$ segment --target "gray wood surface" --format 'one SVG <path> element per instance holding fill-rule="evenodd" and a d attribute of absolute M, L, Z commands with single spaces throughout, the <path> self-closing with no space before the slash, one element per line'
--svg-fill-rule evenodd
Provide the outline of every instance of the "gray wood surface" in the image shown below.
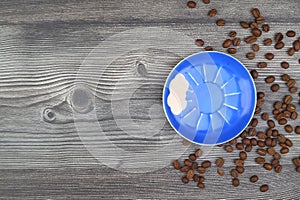
<path fill-rule="evenodd" d="M 271 29 L 270 33 L 265 33 L 258 43 L 264 38 L 273 36 L 275 32 L 285 32 L 290 29 L 295 30 L 300 37 L 300 1 L 264 0 L 227 1 L 214 0 L 208 5 L 198 2 L 198 7 L 192 10 L 186 7 L 186 1 L 180 0 L 159 1 L 115 0 L 88 1 L 80 0 L 29 0 L 25 1 L 5 0 L 0 2 L 0 174 L 0 199 L 7 199 L 300 199 L 300 174 L 296 172 L 290 158 L 300 155 L 300 136 L 293 134 L 286 135 L 295 142 L 289 153 L 282 158 L 283 172 L 278 174 L 264 170 L 254 162 L 255 153 L 251 152 L 246 163 L 246 171 L 240 178 L 241 186 L 237 188 L 232 187 L 229 171 L 233 166 L 232 160 L 238 156 L 237 152 L 230 154 L 224 152 L 222 148 L 214 147 L 202 159 L 214 160 L 221 155 L 225 158 L 225 176 L 221 177 L 216 174 L 216 167 L 212 167 L 206 174 L 206 189 L 200 190 L 193 184 L 185 185 L 181 184 L 181 174 L 173 170 L 170 163 L 180 150 L 185 148 L 176 134 L 166 122 L 161 106 L 161 96 L 164 81 L 171 69 L 183 57 L 160 49 L 143 49 L 127 52 L 113 62 L 104 70 L 101 79 L 97 80 L 97 66 L 85 68 L 87 79 L 82 80 L 86 98 L 77 102 L 73 94 L 78 91 L 77 73 L 82 67 L 83 62 L 96 47 L 116 34 L 136 28 L 157 27 L 178 31 L 193 39 L 200 38 L 220 52 L 225 50 L 220 46 L 230 30 L 237 30 L 239 38 L 249 35 L 249 30 L 240 29 L 239 20 L 252 21 L 249 11 L 252 7 L 259 7 Z M 300 81 L 299 51 L 293 57 L 287 57 L 286 52 L 293 39 L 285 38 L 286 47 L 279 51 L 274 51 L 272 47 L 261 47 L 261 53 L 257 53 L 255 61 L 246 60 L 245 55 L 250 50 L 249 45 L 242 43 L 235 57 L 242 61 L 249 69 L 254 69 L 257 62 L 264 59 L 264 52 L 271 51 L 275 53 L 275 58 L 266 69 L 259 70 L 260 76 L 256 83 L 258 91 L 265 91 L 267 98 L 262 110 L 270 112 L 274 99 L 283 97 L 287 92 L 287 88 L 279 78 L 284 71 L 291 73 L 295 79 Z M 114 116 L 111 108 L 111 104 L 122 106 L 129 99 L 123 98 L 128 88 L 139 86 L 130 98 L 129 113 L 134 123 L 126 125 L 128 116 L 118 112 Z M 95 99 L 91 100 L 96 114 L 96 121 L 78 115 L 74 116 L 74 107 L 89 104 L 86 100 L 91 94 L 95 94 Z M 165 48 L 179 45 L 178 51 L 185 55 L 204 50 L 199 47 L 184 50 L 185 42 L 171 37 Z M 275 75 L 282 89 L 276 93 L 271 93 L 269 87 L 264 84 L 264 77 L 269 74 Z M 226 19 L 227 23 L 225 27 L 218 27 L 213 23 L 217 17 Z M 219 11 L 216 18 L 209 18 L 205 16 L 210 8 L 215 8 Z M 291 67 L 287 70 L 280 69 L 279 64 L 283 59 L 289 61 Z M 261 180 L 251 185 L 248 180 L 252 174 L 258 174 Z M 182 152 L 181 160 L 198 146 L 192 145 Z M 44 117 L 45 108 L 56 114 L 54 120 Z M 269 184 L 270 188 L 266 193 L 259 192 L 259 186 L 264 183 Z M 102 148 L 97 157 L 93 156 L 99 148 L 88 148 L 87 142 Z M 99 130 L 90 125 L 98 121 L 105 136 L 99 134 Z M 114 117 L 133 135 L 127 134 L 117 124 Z M 159 132 L 148 137 L 141 130 L 153 131 Z M 258 130 L 265 130 L 266 124 L 261 120 Z M 79 134 L 76 125 L 80 125 L 86 135 Z M 132 173 L 132 171 L 140 172 L 141 166 L 150 172 L 144 173 Z M 171 145 L 169 149 L 162 148 L 172 142 L 178 146 Z M 115 154 L 115 147 L 125 150 Z M 290 124 L 300 124 L 299 118 Z M 294 103 L 300 100 L 295 93 Z M 137 62 L 141 62 L 146 65 L 138 67 Z M 283 127 L 278 127 L 279 132 L 284 133 Z M 117 41 L 121 45 L 128 45 L 123 41 Z M 151 168 L 158 169 L 152 172 Z"/>

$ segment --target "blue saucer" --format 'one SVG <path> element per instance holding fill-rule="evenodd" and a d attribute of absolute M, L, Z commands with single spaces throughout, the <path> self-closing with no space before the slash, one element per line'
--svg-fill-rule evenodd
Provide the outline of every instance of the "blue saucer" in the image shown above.
<path fill-rule="evenodd" d="M 252 118 L 255 110 L 256 102 L 256 90 L 254 82 L 250 74 L 243 64 L 233 57 L 224 53 L 211 51 L 209 52 L 203 52 L 192 55 L 179 62 L 170 73 L 165 84 L 163 94 L 163 105 L 166 116 L 170 124 L 176 132 L 186 139 L 194 143 L 204 145 L 215 145 L 224 143 L 236 137 L 245 129 Z"/>

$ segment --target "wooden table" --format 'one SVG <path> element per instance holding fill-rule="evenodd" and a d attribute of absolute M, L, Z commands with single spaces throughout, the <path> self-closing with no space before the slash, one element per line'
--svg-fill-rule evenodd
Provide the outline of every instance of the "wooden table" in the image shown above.
<path fill-rule="evenodd" d="M 162 110 L 161 95 L 164 82 L 172 67 L 186 55 L 204 50 L 193 44 L 194 39 L 201 38 L 216 50 L 225 51 L 221 46 L 229 31 L 236 30 L 241 38 L 250 34 L 249 30 L 240 28 L 239 21 L 253 21 L 250 11 L 252 7 L 259 7 L 271 29 L 269 33 L 264 33 L 257 43 L 261 44 L 263 39 L 269 37 L 273 38 L 274 33 L 294 29 L 300 37 L 300 4 L 298 0 L 285 1 L 281 0 L 257 1 L 227 1 L 213 0 L 208 6 L 199 1 L 196 9 L 188 9 L 184 0 L 154 1 L 118 0 L 108 1 L 45 0 L 41 1 L 34 0 L 22 1 L 11 0 L 0 2 L 0 67 L 0 170 L 0 199 L 271 199 L 300 199 L 300 174 L 296 172 L 290 159 L 300 155 L 300 136 L 293 134 L 286 134 L 294 143 L 289 154 L 282 156 L 283 173 L 268 172 L 253 161 L 257 155 L 254 151 L 248 154 L 245 173 L 240 176 L 240 187 L 236 188 L 232 186 L 229 172 L 233 167 L 232 160 L 238 157 L 237 151 L 231 154 L 218 147 L 208 150 L 204 147 L 205 155 L 200 160 L 214 160 L 221 156 L 225 158 L 224 177 L 217 175 L 215 166 L 209 169 L 205 176 L 205 189 L 199 190 L 193 182 L 187 185 L 181 183 L 181 174 L 171 168 L 171 161 L 175 158 L 183 159 L 198 146 L 182 146 L 182 140 L 167 123 Z M 296 80 L 300 80 L 299 51 L 290 57 L 285 53 L 293 38 L 285 38 L 286 48 L 276 52 L 272 46 L 268 47 L 261 45 L 261 52 L 257 53 L 255 60 L 247 60 L 244 54 L 250 51 L 249 45 L 242 43 L 235 56 L 250 69 L 255 69 L 257 61 L 264 60 L 264 52 L 275 52 L 275 59 L 269 62 L 268 68 L 259 70 L 260 75 L 256 82 L 257 89 L 266 93 L 263 112 L 272 111 L 272 104 L 276 98 L 280 99 L 288 92 L 284 82 L 280 80 L 280 75 L 285 72 L 290 73 Z M 264 77 L 272 73 L 282 88 L 276 93 L 270 92 L 269 85 L 264 84 Z M 158 31 L 162 31 L 161 38 L 166 38 L 155 48 L 146 48 L 149 41 L 156 41 Z M 212 8 L 216 8 L 219 12 L 215 18 L 207 18 L 207 12 Z M 223 17 L 226 21 L 225 27 L 216 27 L 215 20 Z M 265 183 L 269 184 L 270 190 L 264 193 L 259 192 L 259 186 Z M 286 70 L 280 69 L 280 63 L 283 59 L 290 63 L 290 68 Z M 249 182 L 249 177 L 254 174 L 259 175 L 259 181 L 253 184 Z M 265 130 L 267 124 L 261 120 L 256 130 Z M 294 103 L 299 102 L 298 94 L 294 94 Z M 289 122 L 294 126 L 299 123 L 299 119 Z M 285 134 L 282 126 L 277 129 Z M 102 64 L 112 60 L 108 65 Z"/>

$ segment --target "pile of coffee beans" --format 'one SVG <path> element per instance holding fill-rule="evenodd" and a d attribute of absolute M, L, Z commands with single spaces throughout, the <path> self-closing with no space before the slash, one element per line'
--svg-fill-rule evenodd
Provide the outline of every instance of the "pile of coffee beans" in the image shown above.
<path fill-rule="evenodd" d="M 296 80 L 284 72 L 279 79 L 284 82 L 288 89 L 285 96 L 280 100 L 274 101 L 273 110 L 269 112 L 262 112 L 262 106 L 264 103 L 265 93 L 261 91 L 257 93 L 257 102 L 255 110 L 255 114 L 248 127 L 236 138 L 224 144 L 218 146 L 223 148 L 226 152 L 230 153 L 237 151 L 239 156 L 233 162 L 235 167 L 228 171 L 232 178 L 231 182 L 234 187 L 238 187 L 240 184 L 239 176 L 244 173 L 245 169 L 244 165 L 250 151 L 254 151 L 257 155 L 254 161 L 258 164 L 265 170 L 281 173 L 282 169 L 281 161 L 281 157 L 288 153 L 293 145 L 293 142 L 284 135 L 289 134 L 300 134 L 300 125 L 293 127 L 290 123 L 291 120 L 296 120 L 298 115 L 292 94 L 298 92 L 296 85 Z M 223 41 L 222 46 L 229 54 L 235 54 L 237 51 L 236 47 L 243 42 L 250 45 L 252 51 L 245 54 L 246 58 L 250 60 L 255 60 L 256 55 L 260 50 L 260 44 L 257 43 L 257 39 L 263 36 L 264 32 L 269 32 L 272 28 L 265 23 L 265 19 L 258 8 L 253 8 L 250 12 L 254 18 L 251 22 L 241 21 L 239 23 L 242 29 L 250 29 L 251 35 L 246 36 L 242 39 L 238 37 L 236 30 L 229 31 L 228 38 Z M 203 189 L 205 180 L 204 175 L 207 169 L 214 163 L 217 168 L 217 172 L 220 176 L 224 176 L 225 171 L 221 168 L 224 164 L 224 158 L 218 158 L 213 162 L 206 160 L 200 164 L 195 160 L 201 156 L 201 150 L 197 149 L 194 153 L 190 154 L 188 159 L 184 160 L 182 165 L 179 160 L 174 160 L 173 165 L 175 169 L 185 173 L 181 181 L 186 184 L 191 180 L 194 180 L 199 188 Z M 274 38 L 263 38 L 262 45 L 267 46 L 274 45 L 274 51 L 280 50 L 287 45 L 284 42 L 284 37 L 292 38 L 296 36 L 296 32 L 292 30 L 287 30 L 285 34 L 278 32 L 274 34 Z M 257 69 L 249 71 L 254 80 L 259 77 L 259 69 L 268 67 L 268 61 L 273 60 L 275 56 L 273 52 L 264 52 L 264 57 L 265 61 L 260 61 L 256 63 Z M 269 84 L 271 92 L 276 92 L 282 89 L 278 83 L 275 76 L 270 74 L 264 78 L 266 84 Z M 287 55 L 292 56 L 300 50 L 300 37 L 292 41 L 292 46 L 288 48 Z M 292 161 L 296 167 L 296 171 L 300 173 L 300 157 L 296 157 Z M 260 119 L 265 122 L 268 127 L 264 130 L 258 130 L 257 127 Z M 213 8 L 206 14 L 210 17 L 215 17 L 219 11 Z M 289 68 L 289 63 L 283 60 L 280 64 L 279 68 L 285 70 Z M 259 181 L 259 177 L 254 174 L 248 178 L 251 183 L 255 183 Z M 265 192 L 269 190 L 268 184 L 262 184 L 259 188 L 260 192 Z M 223 26 L 226 24 L 224 19 L 216 19 L 216 25 Z M 198 38 L 195 43 L 200 47 L 204 47 L 204 41 Z M 188 6 L 190 9 L 196 7 L 196 3 L 189 1 Z M 283 126 L 285 133 L 281 133 L 276 127 Z M 210 46 L 206 46 L 203 50 L 210 51 L 214 48 Z M 203 1 L 207 5 L 209 1 Z"/>

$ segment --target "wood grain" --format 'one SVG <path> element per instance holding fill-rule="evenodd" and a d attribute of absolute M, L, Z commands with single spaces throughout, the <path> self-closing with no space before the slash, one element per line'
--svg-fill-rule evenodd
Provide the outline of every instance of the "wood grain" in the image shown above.
<path fill-rule="evenodd" d="M 282 157 L 283 172 L 278 174 L 264 170 L 254 162 L 255 152 L 251 152 L 246 163 L 246 172 L 240 177 L 241 187 L 237 188 L 232 187 L 229 172 L 233 166 L 232 160 L 238 156 L 237 152 L 230 154 L 224 152 L 222 148 L 215 147 L 201 160 L 208 159 L 213 161 L 221 155 L 225 158 L 225 177 L 217 176 L 216 167 L 211 168 L 206 175 L 206 189 L 200 190 L 192 184 L 184 186 L 181 182 L 181 174 L 173 170 L 169 165 L 172 159 L 172 154 L 176 149 L 166 149 L 163 154 L 171 156 L 162 162 L 159 155 L 152 155 L 153 161 L 165 166 L 151 173 L 134 174 L 115 170 L 104 164 L 87 150 L 74 123 L 74 103 L 71 96 L 77 87 L 77 73 L 83 61 L 95 47 L 115 34 L 135 28 L 148 27 L 159 27 L 182 32 L 193 39 L 200 38 L 219 51 L 226 51 L 221 46 L 230 30 L 236 30 L 241 38 L 250 34 L 249 30 L 241 29 L 238 22 L 242 20 L 248 21 L 253 20 L 248 11 L 253 7 L 259 7 L 271 29 L 270 33 L 265 33 L 258 43 L 264 38 L 273 36 L 275 32 L 285 32 L 292 29 L 300 33 L 299 1 L 242 1 L 213 1 L 207 6 L 199 1 L 196 9 L 191 10 L 186 7 L 186 1 L 117 1 L 49 0 L 41 1 L 31 0 L 24 2 L 14 0 L 0 2 L 0 126 L 0 198 L 5 199 L 167 199 L 271 199 L 300 199 L 299 192 L 300 176 L 295 171 L 290 159 L 300 154 L 300 137 L 294 134 L 286 135 L 295 142 L 289 154 Z M 108 140 L 118 147 L 139 156 L 130 158 L 136 162 L 129 167 L 139 167 L 146 159 L 147 152 L 155 152 L 171 142 L 182 143 L 180 139 L 165 120 L 161 106 L 161 95 L 164 82 L 171 69 L 182 57 L 169 52 L 155 49 L 140 50 L 127 52 L 105 69 L 100 80 L 93 66 L 87 69 L 86 76 L 90 78 L 82 84 L 85 89 L 95 96 L 94 107 L 98 118 L 76 118 L 81 122 L 91 140 L 100 133 L 89 124 L 98 122 L 107 138 L 97 137 L 96 143 L 107 152 L 115 150 Z M 260 70 L 260 76 L 256 81 L 257 90 L 266 92 L 266 101 L 263 107 L 264 112 L 271 110 L 274 99 L 283 97 L 287 92 L 287 88 L 280 79 L 280 75 L 285 72 L 290 73 L 296 80 L 300 80 L 299 52 L 290 58 L 285 54 L 293 39 L 285 37 L 286 47 L 278 52 L 271 47 L 262 46 L 254 61 L 247 60 L 244 54 L 250 51 L 249 45 L 242 43 L 235 57 L 245 64 L 249 70 L 254 69 L 257 62 L 264 59 L 264 52 L 274 52 L 276 58 L 269 62 L 269 68 Z M 127 98 L 111 98 L 121 96 L 138 85 L 130 100 L 130 115 L 134 123 L 126 125 L 128 116 L 123 113 L 112 114 L 111 103 L 122 105 L 127 102 Z M 264 76 L 273 73 L 282 88 L 276 93 L 270 92 L 269 86 L 264 84 Z M 205 15 L 213 7 L 219 11 L 217 18 L 224 18 L 227 22 L 225 27 L 214 26 L 215 18 L 209 18 Z M 55 113 L 55 120 L 50 122 L 44 119 L 43 111 L 48 108 Z M 270 190 L 265 193 L 259 193 L 259 186 L 265 183 L 270 184 Z M 248 178 L 257 173 L 261 179 L 255 184 L 249 184 Z M 116 123 L 115 118 L 120 119 L 130 134 L 124 133 Z M 152 129 L 159 133 L 147 137 L 139 130 Z M 291 63 L 288 70 L 281 69 L 279 65 L 283 59 Z M 177 38 L 171 38 L 174 43 L 166 44 L 166 49 L 175 44 L 185 47 Z M 197 146 L 193 145 L 182 153 L 182 159 Z M 257 130 L 265 130 L 266 124 L 261 121 Z M 152 125 L 154 119 L 164 124 L 157 127 Z M 141 61 L 145 64 L 145 68 L 139 68 L 137 63 Z M 294 126 L 300 123 L 298 119 L 290 123 Z M 294 104 L 300 99 L 294 94 Z M 121 161 L 128 155 L 118 155 Z M 284 133 L 283 127 L 278 127 L 279 132 Z M 196 51 L 204 51 L 200 46 Z M 190 53 L 194 53 L 195 49 L 191 49 Z M 186 48 L 182 53 L 187 53 Z"/>

